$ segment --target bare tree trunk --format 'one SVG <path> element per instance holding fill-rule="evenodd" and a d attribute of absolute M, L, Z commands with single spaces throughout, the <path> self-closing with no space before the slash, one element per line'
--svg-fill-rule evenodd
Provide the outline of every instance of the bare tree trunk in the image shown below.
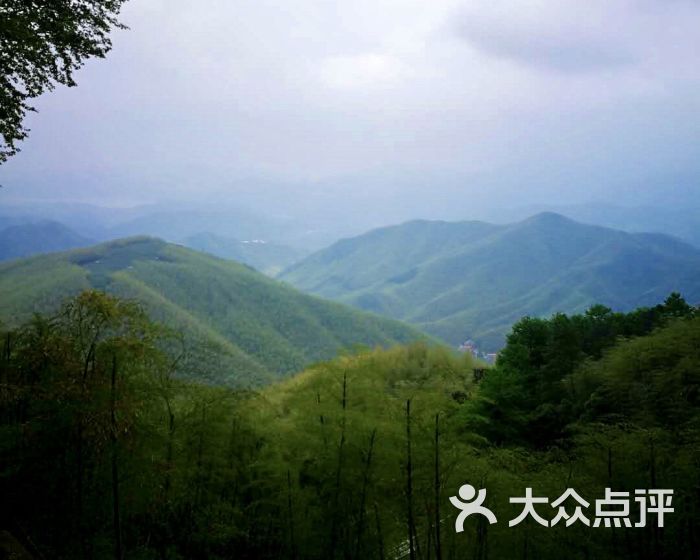
<path fill-rule="evenodd" d="M 375 428 L 372 432 L 365 462 L 359 512 L 358 519 L 358 525 L 354 558 L 357 559 L 361 558 L 360 555 L 362 534 L 364 529 L 364 524 L 366 501 L 372 457 L 374 444 L 377 430 Z"/>
<path fill-rule="evenodd" d="M 327 450 L 328 446 L 327 436 L 325 426 L 325 419 L 323 414 L 319 414 L 319 420 L 321 428 L 321 433 L 323 442 L 324 450 Z M 317 403 L 320 408 L 321 402 L 321 398 L 320 391 L 317 391 Z"/>
<path fill-rule="evenodd" d="M 375 521 L 378 541 L 378 552 L 379 560 L 385 560 L 384 551 L 384 546 L 383 535 L 381 526 L 381 522 L 378 509 L 377 503 L 375 501 L 374 506 Z"/>
<path fill-rule="evenodd" d="M 426 552 L 423 558 L 425 560 L 431 560 L 432 552 L 433 525 L 431 518 L 431 512 L 430 505 L 426 499 L 424 506 L 425 506 L 426 516 L 428 520 L 428 524 L 426 538 L 425 550 Z M 416 536 L 416 538 L 419 543 L 419 540 Z"/>
<path fill-rule="evenodd" d="M 11 333 L 7 332 L 4 340 L 3 351 L 3 363 L 1 368 L 0 366 L 0 390 L 4 391 L 4 387 L 8 384 L 8 379 L 11 356 Z M 4 395 L 0 393 L 0 404 L 4 402 Z"/>
<path fill-rule="evenodd" d="M 608 486 L 612 488 L 613 486 L 613 458 L 612 447 L 608 445 L 607 454 L 607 464 Z M 617 553 L 617 534 L 613 523 L 611 530 L 611 536 L 613 548 L 614 552 Z"/>
<path fill-rule="evenodd" d="M 85 418 L 84 411 L 79 408 L 77 421 L 76 468 L 77 473 L 76 480 L 76 495 L 78 515 L 78 528 L 82 557 L 86 559 L 92 556 L 90 550 L 89 542 L 84 512 L 85 492 L 85 457 L 84 438 Z M 93 375 L 95 370 L 95 346 L 93 342 L 89 348 L 84 361 L 81 386 L 81 395 L 80 407 L 86 400 L 88 375 L 91 368 Z"/>
<path fill-rule="evenodd" d="M 474 556 L 475 560 L 488 560 L 488 523 L 484 516 L 478 516 L 475 531 L 476 538 L 475 541 L 475 552 Z M 486 487 L 486 482 L 483 476 L 479 483 L 479 487 Z M 526 533 L 526 542 L 527 540 L 527 531 Z"/>
<path fill-rule="evenodd" d="M 78 519 L 77 521 L 82 554 L 83 559 L 88 559 L 88 554 L 85 531 L 84 514 L 83 508 L 84 498 L 83 480 L 84 476 L 83 439 L 83 422 L 82 413 L 80 413 L 80 417 L 78 418 L 76 450 L 76 495 Z"/>
<path fill-rule="evenodd" d="M 656 463 L 656 451 L 653 436 L 651 436 L 649 442 L 649 452 L 650 474 L 650 488 L 654 489 L 657 488 Z M 661 547 L 660 530 L 656 524 L 652 524 L 653 554 L 655 558 L 659 558 L 663 557 Z"/>
<path fill-rule="evenodd" d="M 342 399 L 341 436 L 338 451 L 338 456 L 335 480 L 330 541 L 328 558 L 333 558 L 335 555 L 335 549 L 337 542 L 337 535 L 338 513 L 342 471 L 344 455 L 344 449 L 346 437 L 346 417 L 347 395 L 347 371 L 345 371 L 343 376 Z"/>
<path fill-rule="evenodd" d="M 415 523 L 413 507 L 412 455 L 411 442 L 410 404 L 410 398 L 406 402 L 406 425 L 407 447 L 406 489 L 407 505 L 407 525 L 409 541 L 409 556 L 410 560 L 416 560 L 415 541 Z"/>
<path fill-rule="evenodd" d="M 119 490 L 118 465 L 117 431 L 116 410 L 116 387 L 117 365 L 116 355 L 112 356 L 110 415 L 111 421 L 111 439 L 112 449 L 111 460 L 112 482 L 113 510 L 113 519 L 115 546 L 115 560 L 122 560 L 123 556 L 121 528 L 120 513 Z"/>
<path fill-rule="evenodd" d="M 12 417 L 9 394 L 10 347 L 10 332 L 7 332 L 3 342 L 2 360 L 0 363 L 0 422 L 11 421 Z"/>
<path fill-rule="evenodd" d="M 434 467 L 434 492 L 435 536 L 435 544 L 436 560 L 442 560 L 441 528 L 440 527 L 441 522 L 440 511 L 440 498 L 441 493 L 440 474 L 439 440 L 440 436 L 439 425 L 439 412 L 435 417 L 435 444 Z"/>
<path fill-rule="evenodd" d="M 294 520 L 292 497 L 291 474 L 289 468 L 287 471 L 288 500 L 289 535 L 290 541 L 290 555 L 293 560 L 296 558 L 296 545 L 295 541 Z"/>
<path fill-rule="evenodd" d="M 204 435 L 206 420 L 206 403 L 202 402 L 202 409 L 201 422 L 198 439 L 196 466 L 196 481 L 194 503 L 195 508 L 199 506 L 204 478 L 203 469 Z"/>
<path fill-rule="evenodd" d="M 175 417 L 171 407 L 170 399 L 166 396 L 165 399 L 168 415 L 168 438 L 166 452 L 166 468 L 164 486 L 164 495 L 166 502 L 168 498 L 171 485 L 171 472 L 173 464 L 174 443 Z"/>

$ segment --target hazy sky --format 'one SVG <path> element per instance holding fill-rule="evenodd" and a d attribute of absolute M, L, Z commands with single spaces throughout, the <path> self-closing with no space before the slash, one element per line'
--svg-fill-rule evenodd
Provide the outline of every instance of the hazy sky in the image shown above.
<path fill-rule="evenodd" d="M 627 203 L 663 201 L 673 189 L 694 190 L 700 176 L 700 2 L 696 0 L 573 0 L 551 1 L 503 0 L 197 0 L 130 0 L 121 18 L 131 29 L 116 33 L 109 58 L 89 63 L 77 76 L 78 88 L 61 88 L 37 101 L 39 113 L 28 119 L 32 132 L 21 153 L 0 169 L 0 202 L 25 197 L 128 204 L 167 198 L 234 199 L 241 190 L 256 191 L 263 197 L 297 198 L 305 192 L 331 198 L 374 197 L 381 203 L 453 209 L 458 201 L 505 201 L 518 204 L 620 199 Z"/>

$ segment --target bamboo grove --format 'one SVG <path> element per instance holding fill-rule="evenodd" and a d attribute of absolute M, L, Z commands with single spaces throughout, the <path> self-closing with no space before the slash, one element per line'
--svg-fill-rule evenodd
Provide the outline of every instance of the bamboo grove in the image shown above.
<path fill-rule="evenodd" d="M 92 290 L 68 301 L 56 316 L 38 316 L 21 327 L 3 331 L 0 388 L 0 529 L 32 558 L 103 559 L 307 558 L 312 559 L 436 559 L 560 558 L 565 547 L 573 558 L 696 558 L 700 549 L 700 318 L 676 293 L 658 307 L 619 315 L 597 305 L 584 315 L 521 320 L 514 328 L 496 367 L 475 381 L 474 369 L 482 367 L 467 356 L 424 343 L 349 352 L 270 387 L 242 391 L 185 381 L 197 377 L 186 339 L 150 321 L 137 305 Z M 521 495 L 528 486 L 542 495 L 557 496 L 568 486 L 593 499 L 607 487 L 623 490 L 657 487 L 674 488 L 675 511 L 663 529 L 595 529 L 583 526 L 542 528 L 528 521 L 510 529 L 506 521 L 519 513 L 507 498 Z M 494 526 L 477 517 L 468 519 L 463 534 L 454 532 L 456 512 L 448 500 L 465 482 L 488 490 L 487 504 L 500 518 Z"/>

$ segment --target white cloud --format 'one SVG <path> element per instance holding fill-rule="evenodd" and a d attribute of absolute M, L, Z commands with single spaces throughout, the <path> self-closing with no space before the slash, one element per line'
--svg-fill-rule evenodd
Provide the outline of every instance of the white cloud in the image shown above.
<path fill-rule="evenodd" d="M 390 55 L 374 53 L 357 55 L 329 57 L 321 61 L 320 77 L 322 82 L 329 87 L 333 88 L 365 91 L 373 89 L 395 85 L 409 75 L 409 69 L 397 58 Z"/>

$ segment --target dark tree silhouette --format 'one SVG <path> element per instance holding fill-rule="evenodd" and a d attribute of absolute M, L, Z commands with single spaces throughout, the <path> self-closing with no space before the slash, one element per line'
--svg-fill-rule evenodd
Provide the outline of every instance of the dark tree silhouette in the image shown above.
<path fill-rule="evenodd" d="M 55 88 L 56 84 L 76 86 L 72 73 L 82 66 L 87 59 L 94 57 L 103 58 L 111 48 L 110 30 L 125 27 L 116 19 L 125 0 L 0 0 L 0 132 L 2 139 L 0 146 L 0 164 L 19 151 L 17 144 L 26 138 L 29 131 L 22 125 L 27 112 L 35 110 L 28 101 Z"/>

